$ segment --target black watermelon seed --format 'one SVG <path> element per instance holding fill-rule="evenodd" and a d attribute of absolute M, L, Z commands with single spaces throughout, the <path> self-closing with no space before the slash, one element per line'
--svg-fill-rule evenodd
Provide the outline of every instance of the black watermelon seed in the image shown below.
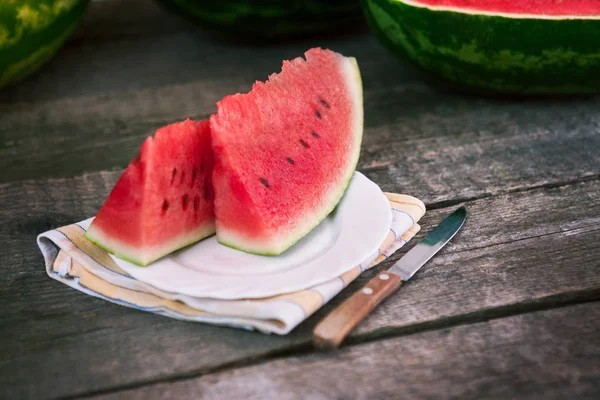
<path fill-rule="evenodd" d="M 186 210 L 188 206 L 189 200 L 188 194 L 184 194 L 182 198 L 182 206 L 183 210 Z"/>
<path fill-rule="evenodd" d="M 162 209 L 164 213 L 169 207 L 169 203 L 165 198 L 162 205 Z"/>
<path fill-rule="evenodd" d="M 268 188 L 269 188 L 269 186 L 268 182 L 265 178 L 261 177 L 260 176 L 260 180 L 263 185 Z"/>
<path fill-rule="evenodd" d="M 210 186 L 205 184 L 203 191 L 204 198 L 207 200 L 211 200 L 212 198 L 212 191 Z"/>
<path fill-rule="evenodd" d="M 208 174 L 204 176 L 203 194 L 203 198 L 207 200 L 212 200 L 214 197 L 213 191 L 212 189 L 211 176 L 212 175 Z"/>
<path fill-rule="evenodd" d="M 197 175 L 197 170 L 195 165 L 193 168 L 191 183 L 191 185 L 193 185 L 196 179 Z"/>
<path fill-rule="evenodd" d="M 199 208 L 200 203 L 200 199 L 198 195 L 197 194 L 194 198 L 194 210 L 196 210 L 196 212 Z"/>
<path fill-rule="evenodd" d="M 316 132 L 312 131 L 312 136 L 316 138 L 317 139 L 321 138 L 320 137 Z"/>
<path fill-rule="evenodd" d="M 319 111 L 317 111 L 316 110 L 315 115 L 318 119 L 321 119 L 321 115 Z"/>
<path fill-rule="evenodd" d="M 325 107 L 329 109 L 330 108 L 330 104 L 326 101 L 322 99 L 319 100 L 321 104 Z"/>
<path fill-rule="evenodd" d="M 310 147 L 303 139 L 301 139 L 299 140 L 301 145 L 306 149 Z"/>
<path fill-rule="evenodd" d="M 294 160 L 292 158 L 288 157 L 287 156 L 287 161 L 291 164 L 293 165 L 294 164 Z"/>
<path fill-rule="evenodd" d="M 171 181 L 171 185 L 173 184 L 175 177 L 177 173 L 177 169 L 175 168 L 173 168 L 172 173 Z"/>

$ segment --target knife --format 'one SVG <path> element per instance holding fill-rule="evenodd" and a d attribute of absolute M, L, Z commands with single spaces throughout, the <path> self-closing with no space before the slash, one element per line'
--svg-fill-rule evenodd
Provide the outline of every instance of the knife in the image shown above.
<path fill-rule="evenodd" d="M 338 347 L 343 340 L 355 326 L 359 323 L 380 303 L 400 288 L 403 282 L 407 281 L 457 233 L 463 225 L 466 219 L 466 211 L 465 207 L 460 207 L 446 218 L 420 242 L 416 245 L 389 269 L 381 272 L 373 278 L 360 290 L 355 293 L 338 307 L 320 323 L 316 327 L 313 334 L 313 342 L 316 347 L 322 349 L 332 349 Z"/>

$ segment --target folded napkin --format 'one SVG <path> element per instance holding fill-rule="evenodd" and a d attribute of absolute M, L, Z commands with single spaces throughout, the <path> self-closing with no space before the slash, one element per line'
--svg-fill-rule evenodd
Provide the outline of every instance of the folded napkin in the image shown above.
<path fill-rule="evenodd" d="M 357 266 L 337 278 L 301 291 L 259 299 L 225 300 L 193 297 L 164 291 L 135 279 L 120 268 L 106 252 L 85 239 L 81 222 L 66 226 L 40 234 L 37 241 L 45 259 L 46 269 L 49 276 L 87 294 L 121 305 L 177 319 L 238 327 L 251 330 L 255 329 L 265 333 L 286 334 L 324 305 L 364 271 L 383 261 L 410 240 L 421 229 L 417 222 L 425 212 L 425 206 L 421 201 L 411 196 L 385 193 L 390 203 L 393 218 L 389 233 L 377 252 Z"/>

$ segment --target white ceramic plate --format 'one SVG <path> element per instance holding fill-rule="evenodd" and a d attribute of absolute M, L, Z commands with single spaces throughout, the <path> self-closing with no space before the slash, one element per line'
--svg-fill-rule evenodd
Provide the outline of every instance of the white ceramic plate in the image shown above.
<path fill-rule="evenodd" d="M 378 186 L 363 175 L 356 172 L 344 197 L 334 212 L 307 236 L 281 255 L 273 257 L 253 255 L 218 244 L 215 236 L 204 240 L 161 259 L 145 267 L 140 267 L 112 256 L 117 264 L 135 278 L 162 290 L 191 296 L 224 299 L 259 298 L 301 290 L 332 279 L 353 268 L 368 258 L 375 252 L 388 234 L 392 217 L 389 202 Z"/>

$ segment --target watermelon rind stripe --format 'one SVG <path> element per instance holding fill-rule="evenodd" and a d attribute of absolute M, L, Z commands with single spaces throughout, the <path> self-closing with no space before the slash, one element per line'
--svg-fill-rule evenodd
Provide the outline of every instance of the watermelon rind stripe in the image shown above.
<path fill-rule="evenodd" d="M 304 225 L 298 228 L 295 235 L 290 236 L 290 241 L 275 241 L 268 243 L 261 240 L 251 241 L 221 226 L 217 227 L 217 238 L 220 244 L 239 250 L 265 256 L 277 256 L 292 246 L 309 233 L 329 215 L 336 207 L 342 198 L 352 178 L 359 159 L 362 140 L 364 123 L 362 81 L 360 71 L 356 59 L 352 57 L 342 57 L 340 68 L 345 80 L 350 97 L 353 103 L 353 135 L 354 139 L 353 152 L 348 155 L 349 160 L 342 184 L 338 186 L 336 190 L 332 191 L 329 199 L 323 203 L 330 205 L 315 216 L 306 216 Z"/>
<path fill-rule="evenodd" d="M 7 65 L 0 76 L 0 87 L 1 87 L 11 82 L 17 82 L 34 72 L 46 62 L 53 57 L 78 24 L 78 20 L 64 31 L 62 35 L 45 45 L 40 47 L 27 57 L 10 65 Z"/>
<path fill-rule="evenodd" d="M 52 0 L 34 2 L 18 2 L 0 4 L 0 87 L 8 84 L 17 82 L 36 70 L 57 52 L 78 24 L 88 4 L 88 0 Z"/>
<path fill-rule="evenodd" d="M 533 19 L 469 13 L 445 10 L 435 10 L 421 6 L 416 6 L 405 0 L 362 0 L 367 20 L 380 41 L 401 59 L 409 62 L 432 77 L 461 88 L 486 93 L 525 94 L 531 95 L 546 94 L 571 94 L 594 93 L 600 91 L 600 20 L 587 18 L 569 19 L 543 18 Z"/>

